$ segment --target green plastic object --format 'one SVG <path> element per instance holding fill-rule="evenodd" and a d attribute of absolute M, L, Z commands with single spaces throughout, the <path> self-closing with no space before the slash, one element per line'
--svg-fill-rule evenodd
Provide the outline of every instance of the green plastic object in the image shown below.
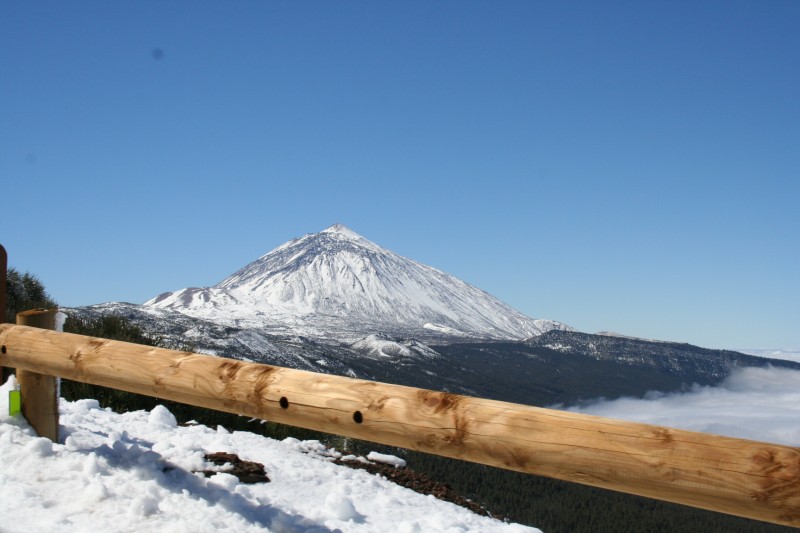
<path fill-rule="evenodd" d="M 9 415 L 13 416 L 21 412 L 21 390 L 9 390 Z"/>

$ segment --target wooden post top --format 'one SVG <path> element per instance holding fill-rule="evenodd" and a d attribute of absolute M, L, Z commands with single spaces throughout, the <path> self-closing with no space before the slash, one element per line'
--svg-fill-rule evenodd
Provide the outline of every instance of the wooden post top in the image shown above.
<path fill-rule="evenodd" d="M 16 318 L 16 324 L 39 328 L 52 330 L 55 329 L 55 320 L 58 309 L 33 309 L 17 313 Z"/>

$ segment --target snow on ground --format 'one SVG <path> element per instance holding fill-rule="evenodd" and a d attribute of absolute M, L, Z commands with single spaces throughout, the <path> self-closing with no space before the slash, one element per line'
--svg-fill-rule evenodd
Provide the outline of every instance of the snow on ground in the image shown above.
<path fill-rule="evenodd" d="M 396 467 L 401 468 L 406 466 L 406 461 L 397 457 L 390 455 L 383 454 L 376 452 L 372 451 L 367 455 L 366 459 L 369 461 L 391 465 Z"/>
<path fill-rule="evenodd" d="M 121 532 L 161 531 L 194 533 L 223 531 L 327 533 L 332 532 L 443 532 L 532 533 L 539 530 L 475 515 L 465 509 L 398 486 L 378 476 L 331 463 L 331 452 L 315 441 L 277 441 L 246 432 L 234 432 L 197 425 L 182 428 L 166 408 L 120 414 L 101 408 L 95 400 L 60 401 L 61 445 L 37 436 L 21 415 L 8 415 L 8 392 L 15 386 L 13 377 L 0 388 L 0 531 L 7 533 L 39 531 L 80 532 L 112 531 Z M 221 471 L 209 478 L 192 472 L 213 469 L 203 454 L 217 452 L 236 453 L 241 459 L 264 464 L 271 483 L 243 484 L 234 476 Z M 394 460 L 389 456 L 380 456 L 384 462 Z"/>
<path fill-rule="evenodd" d="M 390 340 L 374 333 L 360 339 L 351 345 L 354 349 L 363 351 L 373 356 L 388 357 L 412 357 L 414 354 L 408 347 L 398 342 Z"/>

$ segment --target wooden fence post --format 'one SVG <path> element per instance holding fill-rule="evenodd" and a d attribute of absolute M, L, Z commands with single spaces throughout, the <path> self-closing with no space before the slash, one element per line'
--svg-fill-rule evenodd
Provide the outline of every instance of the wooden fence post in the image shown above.
<path fill-rule="evenodd" d="M 17 368 L 16 377 L 20 387 L 22 402 L 22 414 L 40 436 L 45 437 L 54 442 L 58 442 L 59 415 L 58 410 L 58 392 L 57 377 Z M 54 330 L 56 325 L 56 316 L 57 310 L 36 309 L 16 314 L 16 324 L 45 329 Z"/>
<path fill-rule="evenodd" d="M 7 271 L 7 253 L 4 247 L 0 244 L 0 324 L 5 323 L 6 319 L 6 293 Z"/>
<path fill-rule="evenodd" d="M 7 253 L 4 247 L 0 244 L 0 324 L 6 323 L 7 289 Z M 5 383 L 11 373 L 11 369 L 4 367 L 0 367 L 0 384 Z"/>

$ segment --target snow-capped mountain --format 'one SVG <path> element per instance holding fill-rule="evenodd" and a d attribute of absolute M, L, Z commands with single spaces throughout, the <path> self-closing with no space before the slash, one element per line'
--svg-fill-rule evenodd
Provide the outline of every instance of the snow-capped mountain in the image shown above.
<path fill-rule="evenodd" d="M 193 317 L 236 327 L 256 328 L 276 333 L 290 333 L 314 337 L 337 337 L 341 340 L 361 338 L 370 334 L 384 334 L 423 338 L 446 337 L 497 339 L 526 339 L 554 329 L 565 330 L 573 329 L 554 321 L 533 319 L 515 310 L 489 294 L 442 271 L 396 254 L 379 246 L 340 224 L 336 224 L 318 233 L 306 235 L 282 245 L 210 288 L 188 288 L 160 295 L 145 303 L 145 307 L 174 311 Z"/>
<path fill-rule="evenodd" d="M 319 233 L 306 235 L 277 248 L 210 288 L 191 288 L 161 295 L 141 305 L 115 302 L 68 310 L 75 318 L 93 320 L 108 316 L 122 316 L 169 347 L 282 366 L 535 405 L 577 401 L 582 398 L 603 396 L 607 398 L 643 394 L 648 390 L 676 391 L 688 383 L 708 385 L 720 382 L 732 368 L 767 365 L 800 368 L 797 362 L 769 360 L 737 353 L 626 337 L 580 333 L 556 322 L 529 318 L 480 290 L 448 274 L 385 250 L 339 224 Z"/>

